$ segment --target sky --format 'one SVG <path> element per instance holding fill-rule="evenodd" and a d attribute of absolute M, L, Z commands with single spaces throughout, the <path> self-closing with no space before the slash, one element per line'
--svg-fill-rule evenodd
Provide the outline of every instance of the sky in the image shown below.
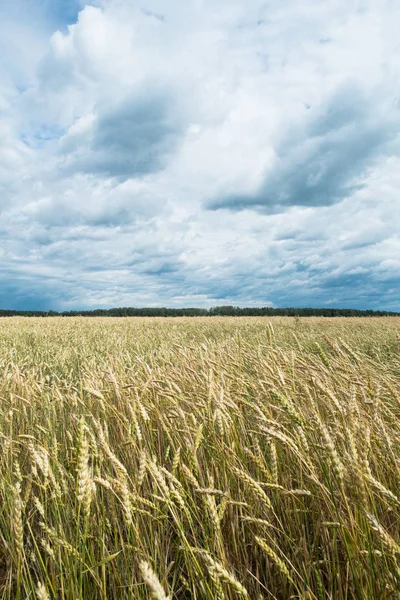
<path fill-rule="evenodd" d="M 0 0 L 0 308 L 58 310 L 122 306 L 251 306 L 344 307 L 400 310 L 400 3 L 396 0 L 157 0 Z"/>

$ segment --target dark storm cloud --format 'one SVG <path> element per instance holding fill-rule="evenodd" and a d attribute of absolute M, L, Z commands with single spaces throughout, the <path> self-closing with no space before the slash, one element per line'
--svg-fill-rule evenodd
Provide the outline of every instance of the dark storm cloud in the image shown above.
<path fill-rule="evenodd" d="M 260 188 L 253 194 L 234 194 L 210 201 L 207 208 L 214 210 L 224 208 L 236 211 L 251 208 L 265 212 L 275 213 L 283 211 L 293 206 L 315 207 L 334 205 L 363 187 L 363 178 L 377 159 L 386 154 L 390 154 L 390 144 L 399 133 L 399 115 L 392 112 L 385 114 L 385 106 L 379 105 L 376 98 L 370 98 L 353 86 L 348 86 L 335 94 L 326 108 L 319 114 L 310 114 L 310 120 L 302 132 L 289 133 L 276 148 L 276 163 L 266 176 Z"/>
<path fill-rule="evenodd" d="M 150 97 L 132 97 L 117 106 L 101 112 L 94 123 L 89 147 L 86 146 L 84 156 L 81 155 L 82 143 L 85 148 L 85 140 L 82 135 L 75 138 L 75 147 L 68 139 L 62 142 L 67 154 L 65 166 L 67 170 L 114 178 L 121 181 L 157 172 L 166 166 L 169 156 L 176 151 L 182 136 L 182 125 L 177 116 L 171 99 L 162 95 Z"/>
<path fill-rule="evenodd" d="M 26 310 L 28 306 L 30 310 L 48 310 L 57 307 L 59 303 L 59 298 L 54 288 L 51 284 L 54 286 L 54 279 L 43 277 L 40 281 L 35 277 L 31 277 L 26 275 L 18 269 L 12 268 L 0 268 L 0 309 Z"/>

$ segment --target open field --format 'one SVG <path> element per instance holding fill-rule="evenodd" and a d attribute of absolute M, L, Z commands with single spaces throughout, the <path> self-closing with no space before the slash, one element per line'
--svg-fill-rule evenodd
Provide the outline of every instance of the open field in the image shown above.
<path fill-rule="evenodd" d="M 206 599 L 388 599 L 400 597 L 400 319 L 304 319 L 281 318 L 105 319 L 73 318 L 32 319 L 0 319 L 0 599 L 143 599 L 147 598 Z"/>

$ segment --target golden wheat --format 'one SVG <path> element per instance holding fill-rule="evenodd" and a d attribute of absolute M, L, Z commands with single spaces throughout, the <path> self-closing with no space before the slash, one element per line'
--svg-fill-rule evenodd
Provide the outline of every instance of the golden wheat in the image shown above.
<path fill-rule="evenodd" d="M 400 599 L 400 319 L 235 318 L 57 319 L 4 318 L 0 323 L 0 599 L 77 600 L 179 599 L 294 598 L 349 600 Z"/>

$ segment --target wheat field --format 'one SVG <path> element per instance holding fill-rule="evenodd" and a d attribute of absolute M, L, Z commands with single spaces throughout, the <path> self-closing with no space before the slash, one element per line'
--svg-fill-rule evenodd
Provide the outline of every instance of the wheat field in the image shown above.
<path fill-rule="evenodd" d="M 220 599 L 400 599 L 400 319 L 184 318 L 125 319 L 79 318 L 1 319 L 0 323 L 0 599 Z"/>

